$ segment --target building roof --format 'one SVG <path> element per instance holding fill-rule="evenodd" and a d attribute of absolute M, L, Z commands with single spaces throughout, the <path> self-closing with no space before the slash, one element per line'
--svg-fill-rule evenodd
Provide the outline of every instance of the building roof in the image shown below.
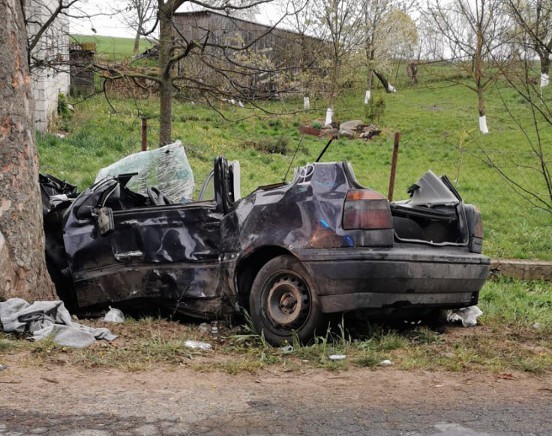
<path fill-rule="evenodd" d="M 214 15 L 222 17 L 227 18 L 233 21 L 238 21 L 243 23 L 252 24 L 264 28 L 268 30 L 275 30 L 279 32 L 284 32 L 293 35 L 302 35 L 301 33 L 287 29 L 285 29 L 278 27 L 264 24 L 253 21 L 243 19 L 226 14 L 220 12 L 207 9 L 197 10 L 199 11 L 175 12 L 174 17 L 184 16 L 191 17 L 196 17 L 203 16 Z M 309 35 L 304 34 L 308 38 L 322 41 L 322 39 Z"/>

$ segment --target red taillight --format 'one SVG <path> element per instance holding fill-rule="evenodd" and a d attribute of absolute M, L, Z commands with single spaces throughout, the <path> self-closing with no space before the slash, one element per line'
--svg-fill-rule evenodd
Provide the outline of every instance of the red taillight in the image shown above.
<path fill-rule="evenodd" d="M 343 229 L 349 230 L 356 229 L 392 229 L 393 226 L 391 213 L 387 199 L 377 192 L 369 190 L 354 190 L 348 192 L 344 206 L 343 221 Z"/>

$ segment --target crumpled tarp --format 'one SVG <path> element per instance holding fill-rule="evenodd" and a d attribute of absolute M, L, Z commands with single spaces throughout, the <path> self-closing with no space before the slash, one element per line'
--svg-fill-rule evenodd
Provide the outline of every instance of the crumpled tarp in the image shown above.
<path fill-rule="evenodd" d="M 483 313 L 478 306 L 471 306 L 463 308 L 448 311 L 446 316 L 448 322 L 461 322 L 464 327 L 472 327 L 477 325 L 477 320 Z"/>
<path fill-rule="evenodd" d="M 93 328 L 72 322 L 70 314 L 62 301 L 37 301 L 31 304 L 20 298 L 12 298 L 0 303 L 0 330 L 7 332 L 32 333 L 31 340 L 41 340 L 53 335 L 53 341 L 60 345 L 78 348 L 86 347 L 94 343 L 96 339 L 104 339 L 112 342 L 116 337 L 106 328 Z"/>
<path fill-rule="evenodd" d="M 148 187 L 156 187 L 169 199 L 174 203 L 179 203 L 186 199 L 191 199 L 194 191 L 194 180 L 192 170 L 187 158 L 184 147 L 180 141 L 176 142 L 157 149 L 132 154 L 99 171 L 96 177 L 95 183 L 107 177 L 113 177 L 122 174 L 139 173 L 128 182 L 127 186 L 130 190 L 145 195 Z"/>

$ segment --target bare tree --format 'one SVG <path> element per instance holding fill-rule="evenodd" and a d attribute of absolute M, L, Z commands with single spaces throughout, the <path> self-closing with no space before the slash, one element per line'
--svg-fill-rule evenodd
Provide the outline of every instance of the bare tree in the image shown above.
<path fill-rule="evenodd" d="M 135 32 L 133 52 L 136 56 L 140 51 L 140 39 L 149 31 L 148 27 L 157 19 L 157 2 L 154 0 L 125 0 L 124 7 L 115 10 L 116 14 L 123 24 L 134 30 Z"/>
<path fill-rule="evenodd" d="M 546 86 L 549 82 L 550 67 L 552 54 L 552 1 L 548 0 L 505 0 L 507 9 L 517 24 L 521 34 L 519 39 L 523 44 L 525 49 L 533 50 L 538 56 L 540 61 L 541 81 L 541 87 Z"/>
<path fill-rule="evenodd" d="M 494 169 L 511 188 L 534 207 L 546 211 L 552 215 L 552 175 L 550 167 L 550 157 L 552 150 L 550 138 L 547 132 L 552 131 L 552 108 L 548 99 L 542 97 L 537 85 L 533 84 L 526 80 L 529 71 L 532 67 L 533 60 L 522 60 L 521 68 L 510 68 L 502 72 L 506 81 L 522 100 L 525 103 L 514 111 L 511 107 L 511 100 L 502 97 L 504 107 L 526 140 L 518 142 L 514 152 L 506 152 L 502 149 L 489 149 L 476 141 L 480 155 L 487 164 Z"/>
<path fill-rule="evenodd" d="M 284 13 L 286 17 L 285 23 L 299 35 L 300 39 L 300 56 L 298 60 L 300 72 L 299 78 L 304 96 L 304 107 L 306 110 L 310 109 L 310 104 L 311 92 L 316 79 L 316 75 L 314 65 L 314 60 L 318 57 L 316 51 L 324 51 L 322 46 L 320 50 L 316 50 L 310 43 L 312 40 L 311 36 L 315 33 L 314 25 L 316 20 L 312 6 L 312 0 L 291 0 L 283 6 L 286 8 Z M 290 15 L 287 14 L 289 7 Z"/>
<path fill-rule="evenodd" d="M 33 104 L 30 86 L 30 77 L 27 35 L 24 18 L 23 1 L 11 0 L 0 0 L 0 16 L 4 17 L 4 22 L 0 29 L 0 80 L 11 85 L 0 87 L 0 118 L 3 124 L 0 133 L 0 299 L 16 296 L 33 301 L 37 299 L 51 299 L 55 297 L 55 292 L 47 271 L 45 262 L 41 210 L 41 200 L 38 182 L 38 166 L 37 155 L 33 132 L 32 112 Z"/>
<path fill-rule="evenodd" d="M 509 22 L 503 10 L 501 0 L 475 0 L 471 1 L 455 0 L 446 1 L 440 0 L 431 0 L 429 4 L 429 19 L 435 25 L 446 41 L 449 56 L 447 60 L 450 64 L 470 77 L 471 82 L 459 80 L 455 82 L 463 85 L 477 94 L 480 132 L 488 133 L 485 102 L 485 93 L 489 86 L 498 79 L 497 71 L 503 68 L 504 64 L 511 60 L 507 42 L 508 38 Z"/>
<path fill-rule="evenodd" d="M 395 87 L 390 84 L 385 72 L 388 68 L 392 59 L 402 57 L 408 52 L 413 52 L 413 46 L 416 42 L 417 36 L 416 26 L 407 13 L 416 1 L 392 0 L 362 0 L 361 9 L 362 43 L 365 55 L 365 61 L 367 72 L 367 84 L 365 100 L 366 105 L 370 99 L 374 75 L 378 78 L 387 92 L 395 92 Z"/>
<path fill-rule="evenodd" d="M 326 122 L 328 124 L 332 122 L 333 107 L 336 99 L 339 93 L 340 85 L 340 80 L 346 66 L 359 43 L 361 34 L 360 31 L 360 10 L 357 2 L 350 0 L 315 0 L 312 5 L 318 26 L 319 36 L 328 42 L 327 64 L 327 69 L 329 73 L 329 79 L 327 95 L 328 107 Z"/>

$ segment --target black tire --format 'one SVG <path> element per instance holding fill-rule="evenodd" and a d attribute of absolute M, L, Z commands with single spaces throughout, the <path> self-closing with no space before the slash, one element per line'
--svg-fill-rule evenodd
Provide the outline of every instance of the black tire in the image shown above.
<path fill-rule="evenodd" d="M 292 343 L 295 334 L 301 343 L 311 340 L 322 319 L 321 306 L 314 286 L 308 273 L 299 261 L 292 256 L 284 255 L 275 258 L 266 263 L 259 271 L 252 285 L 249 301 L 250 305 L 250 314 L 254 327 L 259 334 L 263 333 L 266 340 L 273 345 L 280 345 L 285 342 Z"/>

